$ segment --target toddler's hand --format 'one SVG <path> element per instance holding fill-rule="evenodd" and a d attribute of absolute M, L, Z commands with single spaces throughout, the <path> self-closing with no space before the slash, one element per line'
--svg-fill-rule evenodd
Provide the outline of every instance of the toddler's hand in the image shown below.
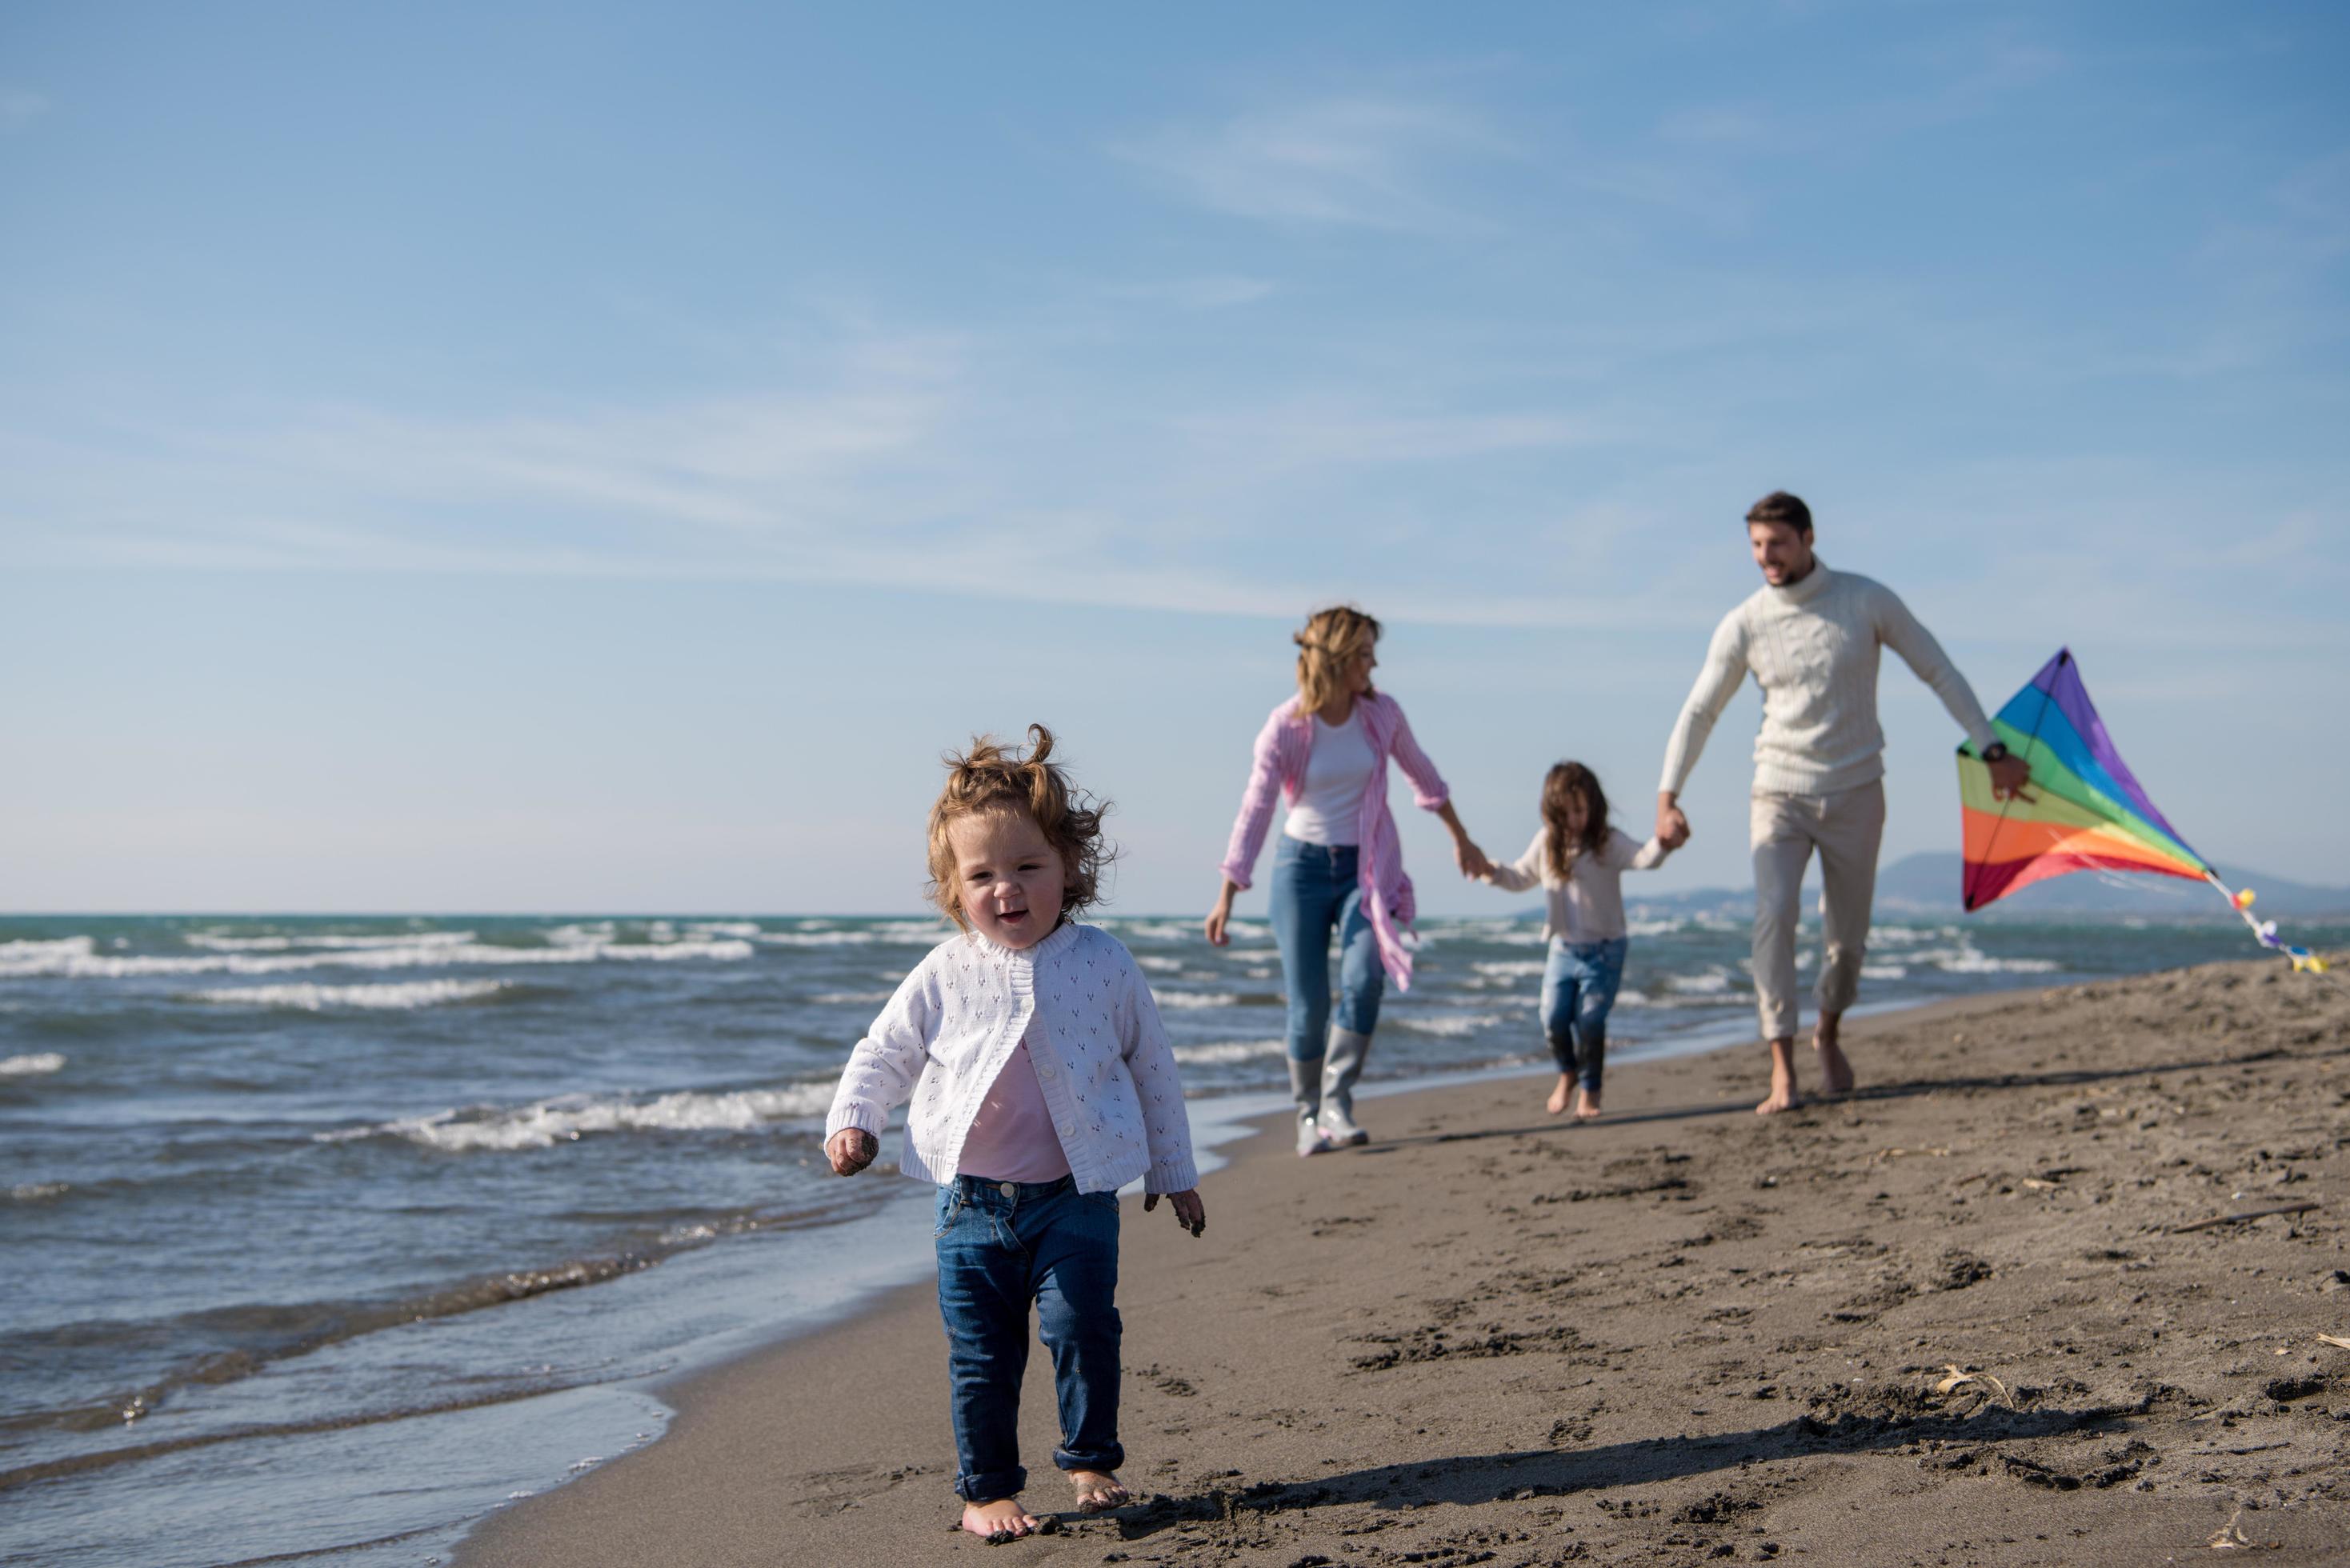
<path fill-rule="evenodd" d="M 846 1177 L 857 1174 L 872 1162 L 879 1151 L 879 1142 L 869 1132 L 855 1127 L 844 1127 L 826 1142 L 826 1153 L 836 1175 Z"/>
<path fill-rule="evenodd" d="M 1204 1207 L 1195 1189 L 1167 1195 L 1171 1210 L 1179 1222 L 1196 1238 L 1203 1234 L 1205 1220 Z M 1160 1194 L 1145 1194 L 1143 1206 L 1146 1212 L 1155 1208 Z"/>

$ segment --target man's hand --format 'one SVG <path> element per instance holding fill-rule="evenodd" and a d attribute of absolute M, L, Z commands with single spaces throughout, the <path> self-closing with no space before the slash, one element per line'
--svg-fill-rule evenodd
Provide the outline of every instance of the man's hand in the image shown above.
<path fill-rule="evenodd" d="M 2026 789 L 2030 777 L 2030 767 L 2025 760 L 2011 753 L 1986 763 L 1991 775 L 1992 793 L 1995 799 L 2005 800 L 2012 798 L 2029 801 L 2034 798 Z"/>
<path fill-rule="evenodd" d="M 879 1153 L 879 1142 L 870 1133 L 857 1127 L 844 1127 L 826 1142 L 826 1153 L 836 1175 L 846 1177 L 858 1173 L 872 1162 Z"/>
<path fill-rule="evenodd" d="M 1195 1189 L 1187 1189 L 1166 1195 L 1177 1221 L 1197 1238 L 1203 1233 L 1205 1222 L 1204 1206 Z M 1144 1210 L 1149 1211 L 1157 1206 L 1160 1195 L 1146 1193 L 1143 1203 Z"/>
<path fill-rule="evenodd" d="M 1666 849 L 1678 849 L 1688 841 L 1691 831 L 1687 818 L 1670 794 L 1659 793 L 1658 804 L 1655 836 Z"/>

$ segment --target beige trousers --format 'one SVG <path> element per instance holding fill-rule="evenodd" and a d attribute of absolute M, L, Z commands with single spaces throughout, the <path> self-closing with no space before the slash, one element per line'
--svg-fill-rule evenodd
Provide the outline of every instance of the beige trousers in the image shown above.
<path fill-rule="evenodd" d="M 1814 848 L 1822 865 L 1821 912 L 1825 950 L 1815 990 L 1816 1005 L 1824 1012 L 1846 1012 L 1856 999 L 1870 921 L 1877 862 L 1887 813 L 1881 781 L 1825 795 L 1756 794 L 1752 800 L 1751 836 L 1757 901 L 1751 952 L 1762 1032 L 1765 1039 L 1792 1038 L 1798 1024 L 1795 952 L 1802 883 Z"/>

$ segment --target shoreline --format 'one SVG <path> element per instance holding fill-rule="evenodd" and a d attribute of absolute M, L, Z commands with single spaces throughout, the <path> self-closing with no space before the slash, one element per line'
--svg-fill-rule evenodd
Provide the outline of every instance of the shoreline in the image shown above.
<path fill-rule="evenodd" d="M 1298 1551 L 1476 1535 L 1504 1561 L 1682 1561 L 1700 1540 L 1742 1556 L 1845 1552 L 1872 1521 L 1805 1517 L 1786 1494 L 1818 1490 L 1816 1471 L 1867 1470 L 1918 1494 L 1918 1521 L 1898 1542 L 1966 1542 L 1952 1562 L 2074 1561 L 2034 1531 L 1985 1533 L 1981 1511 L 2048 1513 L 2179 1551 L 2230 1529 L 2301 1554 L 2350 1527 L 2331 1486 L 2278 1487 L 2276 1457 L 2316 1441 L 2335 1474 L 2350 1453 L 2350 1417 L 2315 1426 L 2350 1355 L 2311 1342 L 2317 1329 L 2350 1330 L 2350 1297 L 2309 1319 L 2243 1405 L 2208 1351 L 2142 1390 L 2117 1353 L 2075 1373 L 2041 1364 L 2088 1354 L 2013 1340 L 2014 1312 L 1893 1351 L 1885 1321 L 1988 1303 L 2025 1286 L 2021 1322 L 2099 1316 L 2108 1291 L 2081 1284 L 2163 1272 L 2140 1233 L 2103 1212 L 2195 1177 L 2116 1175 L 2066 1223 L 2103 1241 L 2050 1258 L 2033 1228 L 1990 1242 L 2016 1203 L 2074 1206 L 2091 1166 L 2054 1164 L 2041 1142 L 2106 1142 L 2112 1120 L 2089 1097 L 2137 1095 L 2176 1076 L 2335 1072 L 2350 1008 L 2254 961 L 2125 981 L 1950 1000 L 1853 1020 L 1858 1094 L 1757 1119 L 1762 1052 L 1751 1043 L 1629 1063 L 1610 1079 L 1610 1116 L 1589 1127 L 1549 1119 L 1529 1089 L 1547 1070 L 1438 1086 L 1413 1082 L 1367 1101 L 1374 1144 L 1301 1164 L 1279 1136 L 1245 1137 L 1202 1187 L 1211 1222 L 1198 1243 L 1127 1204 L 1127 1478 L 1144 1503 L 1000 1550 L 1041 1557 L 1294 1562 Z M 893 1542 L 897 1561 L 987 1547 L 954 1537 L 941 1345 L 926 1282 L 870 1297 L 847 1318 L 646 1387 L 676 1411 L 660 1439 L 473 1523 L 456 1563 L 816 1561 Z M 2298 1272 L 2283 1300 L 2310 1310 L 2343 1259 L 2345 1114 L 2332 1104 L 2328 1136 L 2280 1167 L 2322 1209 L 2179 1239 L 2181 1254 L 2262 1251 L 2252 1283 L 2191 1267 L 2175 1293 L 2187 1301 Z M 2160 1466 L 2195 1418 L 2305 1429 L 2209 1463 L 2207 1482 Z M 1023 1401 L 1032 1508 L 1054 1509 L 1048 1368 L 1035 1361 Z M 2185 989 L 2248 1039 L 2220 1054 L 2154 1031 Z M 1690 1391 L 1691 1358 L 1720 1360 L 1744 1339 L 1754 1389 L 1716 1366 Z M 2005 1405 L 1971 1382 L 1938 1394 L 1943 1364 L 2000 1376 Z M 1757 1398 L 1777 1420 L 1755 1431 L 1706 1431 Z M 2123 1457 L 2083 1469 L 2043 1456 L 2099 1441 Z M 1777 1302 L 1800 1302 L 1804 1331 L 1758 1339 Z M 2002 1135 L 1953 1137 L 1943 1100 Z M 2054 1123 L 2021 1115 L 2052 1096 L 2083 1102 Z M 1760 1469 L 1777 1474 L 1761 1492 L 1708 1495 Z M 2086 1039 L 2114 1060 L 2102 1069 L 2065 1067 Z M 1743 1443 L 1751 1451 L 1700 1465 L 1688 1451 Z M 1866 1173 L 1876 1195 L 1818 1207 Z M 2135 1364 L 2167 1359 L 2158 1324 Z M 2162 1113 L 2126 1136 L 2160 1141 Z"/>

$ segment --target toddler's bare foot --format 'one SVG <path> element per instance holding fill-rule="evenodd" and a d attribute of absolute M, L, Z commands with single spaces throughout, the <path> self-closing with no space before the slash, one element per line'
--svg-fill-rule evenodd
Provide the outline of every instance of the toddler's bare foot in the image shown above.
<path fill-rule="evenodd" d="M 1583 1087 L 1579 1092 L 1579 1099 L 1574 1113 L 1578 1119 L 1591 1120 L 1600 1117 L 1603 1114 L 1599 1091 Z"/>
<path fill-rule="evenodd" d="M 1849 1093 L 1855 1085 L 1855 1076 L 1847 1060 L 1840 1049 L 1838 1023 L 1824 1017 L 1817 1025 L 1813 1044 L 1822 1069 L 1824 1085 L 1832 1094 Z"/>
<path fill-rule="evenodd" d="M 1014 1540 L 1040 1529 L 1041 1521 L 1024 1509 L 1017 1497 L 966 1504 L 961 1522 L 962 1529 L 992 1542 Z"/>
<path fill-rule="evenodd" d="M 1131 1495 L 1114 1474 L 1078 1469 L 1066 1472 L 1076 1492 L 1076 1500 L 1080 1511 L 1088 1514 L 1102 1512 L 1120 1507 L 1131 1501 Z"/>
<path fill-rule="evenodd" d="M 1563 1115 L 1567 1111 L 1575 1084 L 1570 1076 L 1562 1075 L 1546 1102 L 1546 1108 L 1549 1114 L 1555 1116 Z"/>

